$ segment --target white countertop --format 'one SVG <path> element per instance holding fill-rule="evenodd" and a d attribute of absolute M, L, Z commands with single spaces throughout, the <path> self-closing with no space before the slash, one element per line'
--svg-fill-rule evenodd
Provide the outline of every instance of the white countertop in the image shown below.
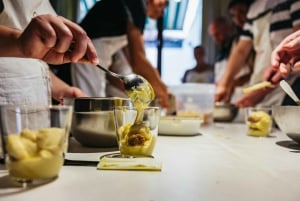
<path fill-rule="evenodd" d="M 23 191 L 9 185 L 7 173 L 2 164 L 0 167 L 0 200 L 11 201 L 65 201 L 69 200 L 76 201 L 161 201 L 275 201 L 300 201 L 300 145 L 293 142 L 284 134 L 278 131 L 272 133 L 273 137 L 261 138 L 247 136 L 245 125 L 241 124 L 216 124 L 209 128 L 203 128 L 202 135 L 185 137 L 165 136 L 159 136 L 154 156 L 163 162 L 162 172 L 96 170 L 96 167 L 78 166 L 64 166 L 57 180 L 45 185 Z M 66 156 L 70 158 L 83 157 L 97 160 L 102 153 L 71 153 Z"/>

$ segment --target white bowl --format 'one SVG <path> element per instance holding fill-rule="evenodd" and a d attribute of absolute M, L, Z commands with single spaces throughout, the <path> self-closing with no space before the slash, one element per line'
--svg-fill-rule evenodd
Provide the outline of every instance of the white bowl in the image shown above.
<path fill-rule="evenodd" d="M 272 110 L 272 114 L 275 121 L 278 126 L 282 132 L 286 133 L 288 137 L 297 142 L 300 143 L 300 106 L 273 106 Z"/>
<path fill-rule="evenodd" d="M 201 118 L 195 117 L 189 117 L 171 116 L 166 116 L 160 118 L 158 129 L 158 133 L 161 135 L 198 135 L 203 121 Z"/>

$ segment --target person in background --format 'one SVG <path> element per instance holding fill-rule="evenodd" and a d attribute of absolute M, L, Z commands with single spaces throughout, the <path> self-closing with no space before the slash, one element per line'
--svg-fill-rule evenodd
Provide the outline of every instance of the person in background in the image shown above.
<path fill-rule="evenodd" d="M 167 87 L 162 81 L 158 72 L 146 57 L 143 36 L 143 32 L 147 16 L 156 20 L 163 15 L 164 9 L 167 3 L 167 0 L 102 0 L 95 3 L 79 25 L 85 30 L 95 46 L 99 55 L 100 65 L 110 69 L 117 73 L 124 74 L 129 74 L 133 72 L 142 76 L 153 86 L 156 95 L 160 100 L 161 107 L 168 107 L 168 92 Z M 87 93 L 88 96 L 96 96 L 100 97 L 111 96 L 119 96 L 126 95 L 120 80 L 109 76 L 99 69 L 92 68 L 87 64 L 77 64 L 71 65 L 71 80 L 73 85 L 78 87 Z M 115 91 L 119 89 L 120 93 L 111 93 L 113 90 L 107 91 L 108 86 L 105 77 L 115 86 Z"/>
<path fill-rule="evenodd" d="M 0 51 L 0 72 L 1 70 L 0 79 L 2 84 L 0 86 L 0 104 L 51 104 L 51 96 L 59 101 L 64 97 L 78 97 L 86 95 L 79 89 L 68 85 L 59 79 L 49 71 L 49 66 L 44 61 L 55 64 L 70 62 L 89 62 L 86 60 L 81 60 L 82 56 L 86 55 L 90 62 L 94 64 L 98 62 L 97 54 L 93 45 L 83 29 L 77 25 L 62 17 L 57 16 L 48 0 L 30 0 L 26 1 L 26 8 L 23 0 L 17 0 L 13 1 L 0 1 L 0 8 L 2 8 L 0 18 L 0 39 L 1 46 Z M 72 51 L 69 50 L 71 43 L 73 47 Z"/>
<path fill-rule="evenodd" d="M 226 64 L 227 59 L 230 53 L 231 48 L 233 40 L 233 32 L 232 25 L 229 20 L 225 17 L 221 16 L 214 19 L 209 25 L 209 33 L 212 38 L 216 44 L 219 50 L 218 51 L 216 60 L 214 64 L 214 78 L 215 78 L 214 82 L 218 82 L 220 78 L 223 74 L 225 70 Z"/>
<path fill-rule="evenodd" d="M 228 11 L 231 17 L 231 19 L 236 29 L 236 32 L 234 36 L 235 37 L 233 43 L 232 48 L 234 48 L 238 42 L 247 19 L 247 15 L 249 8 L 253 2 L 255 0 L 231 0 L 228 5 Z M 247 58 L 244 66 L 240 72 L 240 76 L 237 76 L 235 80 L 235 86 L 238 87 L 244 87 L 249 84 L 248 83 L 250 79 L 251 74 L 253 70 L 254 59 L 255 53 L 253 49 L 252 49 Z"/>
<path fill-rule="evenodd" d="M 213 39 L 218 46 L 221 47 L 217 61 L 216 60 L 214 68 L 215 76 L 215 82 L 217 85 L 226 70 L 229 56 L 232 50 L 236 45 L 239 39 L 240 31 L 242 29 L 243 23 L 245 23 L 243 16 L 241 15 L 241 11 L 245 11 L 248 5 L 248 0 L 247 2 L 234 0 L 229 3 L 228 10 L 234 23 L 232 25 L 231 21 L 224 17 L 218 17 L 210 24 L 209 28 L 210 34 Z M 253 64 L 253 54 L 249 54 L 246 62 L 235 76 L 231 81 L 235 87 L 232 92 L 233 96 L 231 98 L 230 102 L 234 102 L 241 94 L 242 87 L 247 86 L 252 72 Z M 246 15 L 246 13 L 243 14 Z"/>
<path fill-rule="evenodd" d="M 267 0 L 257 0 L 251 5 L 247 16 L 248 20 L 243 30 L 243 34 L 238 43 L 231 53 L 225 73 L 218 84 L 215 96 L 215 101 L 224 101 L 226 102 L 230 100 L 232 88 L 234 87 L 231 83 L 232 78 L 234 77 L 244 63 L 252 48 L 254 48 L 256 53 L 255 58 L 253 72 L 251 75 L 250 84 L 252 85 L 260 82 L 266 79 L 266 70 L 271 66 L 270 59 L 272 49 L 287 35 L 298 29 L 300 24 L 300 16 L 296 14 L 299 10 L 300 6 L 300 1 L 287 1 L 279 0 L 275 1 Z M 236 103 L 237 106 L 242 107 L 256 106 L 269 107 L 273 105 L 286 104 L 293 104 L 289 99 L 279 87 L 270 87 L 265 89 L 260 90 L 249 93 L 240 98 Z M 290 77 L 288 82 L 292 83 L 295 81 L 296 77 Z"/>
<path fill-rule="evenodd" d="M 247 19 L 247 15 L 249 8 L 253 2 L 255 0 L 231 0 L 228 5 L 228 11 L 230 15 L 231 19 L 238 30 L 238 37 L 244 26 L 245 24 Z"/>
<path fill-rule="evenodd" d="M 196 66 L 190 69 L 186 70 L 182 79 L 182 82 L 185 83 L 189 82 L 204 83 L 212 83 L 214 79 L 213 75 L 214 77 L 213 68 L 211 64 L 205 63 L 205 50 L 203 46 L 199 45 L 195 47 L 194 48 L 194 57 L 196 62 Z"/>
<path fill-rule="evenodd" d="M 234 38 L 231 50 L 235 47 L 239 40 L 241 35 L 242 31 L 247 19 L 247 15 L 249 8 L 253 2 L 255 0 L 231 0 L 228 5 L 228 11 L 234 26 L 235 30 Z M 248 56 L 244 65 L 233 81 L 234 81 L 234 92 L 230 100 L 230 102 L 234 102 L 239 99 L 242 95 L 242 90 L 243 88 L 248 86 L 251 75 L 253 70 L 255 51 L 252 49 Z"/>

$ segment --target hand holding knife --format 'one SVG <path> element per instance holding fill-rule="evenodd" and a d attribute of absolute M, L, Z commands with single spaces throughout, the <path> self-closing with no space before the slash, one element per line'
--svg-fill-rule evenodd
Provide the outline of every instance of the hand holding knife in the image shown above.
<path fill-rule="evenodd" d="M 269 88 L 275 88 L 283 78 L 280 74 L 279 72 L 275 71 L 271 68 L 268 68 L 264 73 L 263 79 L 265 80 L 263 81 L 258 83 L 251 86 L 247 87 L 243 89 L 243 93 L 249 93 L 255 91 L 264 89 Z"/>

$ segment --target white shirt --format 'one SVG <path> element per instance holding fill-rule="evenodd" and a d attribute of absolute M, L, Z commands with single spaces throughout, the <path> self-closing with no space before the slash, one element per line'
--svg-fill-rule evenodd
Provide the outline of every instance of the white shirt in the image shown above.
<path fill-rule="evenodd" d="M 120 54 L 121 49 L 128 44 L 126 35 L 122 35 L 120 36 L 104 37 L 92 39 L 92 41 L 96 49 L 99 56 L 100 64 L 101 65 L 106 68 L 112 67 L 110 70 L 120 74 L 131 74 L 132 70 L 125 57 Z M 73 85 L 79 88 L 89 96 L 98 97 L 104 97 L 108 96 L 106 86 L 107 85 L 105 72 L 101 70 L 90 64 L 73 63 L 71 66 L 71 76 Z M 111 96 L 119 96 L 119 93 L 113 94 L 108 93 Z"/>
<path fill-rule="evenodd" d="M 49 104 L 51 100 L 49 70 L 48 65 L 43 61 L 35 59 L 11 58 L 0 57 L 0 104 Z M 1 2 L 4 6 L 4 10 L 0 14 L 0 24 L 19 29 L 24 29 L 30 21 L 35 15 L 44 14 L 55 13 L 48 0 L 4 0 Z"/>

